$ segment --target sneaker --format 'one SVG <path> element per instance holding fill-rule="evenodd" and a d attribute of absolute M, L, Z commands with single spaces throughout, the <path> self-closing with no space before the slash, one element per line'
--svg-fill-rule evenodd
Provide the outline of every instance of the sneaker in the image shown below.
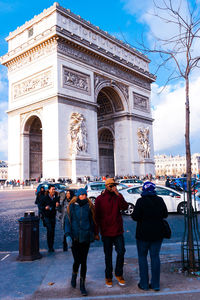
<path fill-rule="evenodd" d="M 119 284 L 119 285 L 124 286 L 125 284 L 125 280 L 124 280 L 123 276 L 117 276 L 115 275 L 116 278 Z"/>
<path fill-rule="evenodd" d="M 112 279 L 110 278 L 106 278 L 105 281 L 105 285 L 110 288 L 112 287 Z"/>

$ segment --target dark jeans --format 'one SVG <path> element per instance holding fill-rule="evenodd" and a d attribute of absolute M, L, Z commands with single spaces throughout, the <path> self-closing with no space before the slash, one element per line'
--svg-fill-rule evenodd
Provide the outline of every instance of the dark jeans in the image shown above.
<path fill-rule="evenodd" d="M 112 279 L 113 276 L 112 271 L 113 273 L 112 256 L 113 245 L 115 246 L 115 250 L 117 253 L 116 264 L 115 271 L 115 275 L 117 276 L 121 276 L 123 275 L 124 255 L 126 250 L 125 249 L 124 239 L 123 235 L 118 235 L 120 236 L 111 237 L 103 236 L 102 239 L 104 248 L 105 258 L 105 263 L 106 267 L 105 272 L 105 277 L 108 278 Z"/>
<path fill-rule="evenodd" d="M 73 271 L 74 273 L 78 273 L 79 266 L 81 265 L 80 278 L 81 276 L 84 280 L 86 278 L 87 266 L 87 257 L 90 245 L 90 243 L 80 243 L 76 241 L 73 241 L 72 246 L 72 252 L 74 260 L 73 267 Z"/>
<path fill-rule="evenodd" d="M 153 289 L 159 289 L 160 287 L 160 259 L 159 255 L 162 243 L 162 240 L 154 241 L 155 242 L 150 242 L 139 240 L 137 240 L 138 261 L 139 265 L 140 280 L 140 284 L 144 289 L 148 289 L 149 287 L 149 282 L 148 265 L 147 258 L 148 252 L 150 253 L 151 263 L 151 285 Z"/>
<path fill-rule="evenodd" d="M 56 222 L 55 218 L 49 218 L 45 217 L 44 219 L 47 230 L 47 242 L 49 250 L 53 249 L 54 242 L 55 230 L 55 224 Z"/>

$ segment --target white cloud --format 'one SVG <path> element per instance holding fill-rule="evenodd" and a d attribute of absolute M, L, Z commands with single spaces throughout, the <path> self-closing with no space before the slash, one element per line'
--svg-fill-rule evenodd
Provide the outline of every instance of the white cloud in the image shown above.
<path fill-rule="evenodd" d="M 152 104 L 154 108 L 153 112 L 153 116 L 155 120 L 153 125 L 154 133 L 154 146 L 156 152 L 166 150 L 172 147 L 177 146 L 184 142 L 185 126 L 185 88 L 182 84 L 175 86 L 168 86 L 167 90 L 158 95 L 160 89 L 155 83 L 152 88 Z M 191 130 L 191 139 L 196 138 L 200 136 L 200 107 L 199 103 L 200 87 L 200 76 L 190 82 L 190 108 Z"/>

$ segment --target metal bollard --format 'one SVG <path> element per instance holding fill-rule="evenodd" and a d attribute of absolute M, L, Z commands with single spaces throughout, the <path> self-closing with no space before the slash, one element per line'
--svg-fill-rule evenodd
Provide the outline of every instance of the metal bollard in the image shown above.
<path fill-rule="evenodd" d="M 31 211 L 24 213 L 24 217 L 23 217 L 18 220 L 19 222 L 19 254 L 17 259 L 21 261 L 32 261 L 38 259 L 39 259 L 43 256 L 39 253 L 39 219 L 36 215 L 35 217 L 35 212 Z"/>

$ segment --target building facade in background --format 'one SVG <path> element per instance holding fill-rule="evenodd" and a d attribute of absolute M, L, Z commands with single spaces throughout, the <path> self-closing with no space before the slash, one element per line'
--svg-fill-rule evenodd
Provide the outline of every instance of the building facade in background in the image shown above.
<path fill-rule="evenodd" d="M 164 175 L 171 176 L 182 176 L 187 173 L 186 172 L 186 157 L 184 156 L 175 156 L 169 155 L 171 156 L 163 155 L 154 155 L 155 163 L 156 176 L 166 176 Z M 196 153 L 191 156 L 191 166 L 192 174 L 195 175 L 199 175 L 200 173 L 200 153 Z"/>
<path fill-rule="evenodd" d="M 5 161 L 1 161 L 0 159 L 0 182 L 3 182 L 7 180 L 8 176 L 8 163 Z"/>
<path fill-rule="evenodd" d="M 8 53 L 1 58 L 1 63 L 8 67 L 9 91 L 8 130 L 8 149 L 9 179 L 19 179 L 23 180 L 40 177 L 47 178 L 69 177 L 76 181 L 77 177 L 107 175 L 143 175 L 155 173 L 151 107 L 151 83 L 156 79 L 149 71 L 149 61 L 147 57 L 105 32 L 62 7 L 57 2 L 53 5 L 8 35 L 7 39 L 8 45 Z"/>

